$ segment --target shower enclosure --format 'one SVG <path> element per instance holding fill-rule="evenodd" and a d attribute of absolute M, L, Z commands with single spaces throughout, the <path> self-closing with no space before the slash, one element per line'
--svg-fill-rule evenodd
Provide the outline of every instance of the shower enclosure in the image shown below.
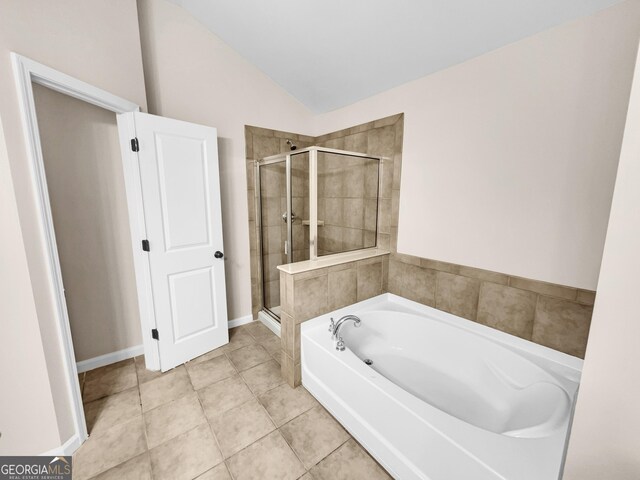
<path fill-rule="evenodd" d="M 356 250 L 376 247 L 377 239 L 378 202 L 382 163 L 382 157 L 367 154 L 320 147 L 311 147 L 263 158 L 257 162 L 256 187 L 258 194 L 258 211 L 260 272 L 262 279 L 262 302 L 264 311 L 278 321 L 280 313 L 280 287 L 278 265 L 316 259 L 320 257 Z"/>

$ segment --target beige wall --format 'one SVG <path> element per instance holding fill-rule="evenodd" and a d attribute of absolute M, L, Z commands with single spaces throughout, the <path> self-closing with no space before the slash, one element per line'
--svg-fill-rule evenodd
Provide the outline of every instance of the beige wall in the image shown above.
<path fill-rule="evenodd" d="M 592 290 L 596 287 L 640 26 L 640 2 L 632 0 L 579 20 L 554 28 L 464 63 L 385 92 L 355 104 L 317 117 L 315 121 L 316 135 L 399 112 L 405 112 L 404 154 L 398 249 L 404 253 Z"/>
<path fill-rule="evenodd" d="M 3 344 L 0 350 L 0 383 L 2 390 L 0 397 L 0 455 L 17 455 L 38 454 L 50 449 L 59 443 L 58 429 L 53 401 L 49 384 L 37 316 L 31 288 L 26 256 L 18 216 L 17 208 L 1 122 L 0 123 L 0 223 L 2 231 L 0 235 L 0 334 Z"/>
<path fill-rule="evenodd" d="M 35 84 L 34 95 L 50 200 L 76 359 L 80 361 L 142 344 L 132 251 L 121 154 L 115 113 L 111 112 Z"/>
<path fill-rule="evenodd" d="M 563 480 L 635 480 L 640 478 L 640 363 L 637 356 L 640 351 L 640 320 L 637 313 L 640 308 L 640 248 L 640 108 L 640 60 L 636 64 L 634 86 L 632 92 L 602 264 L 590 335 L 570 440 Z"/>
<path fill-rule="evenodd" d="M 138 5 L 146 82 L 150 113 L 216 127 L 218 131 L 226 270 L 228 311 L 230 319 L 251 315 L 251 282 L 249 244 L 244 125 L 267 126 L 274 129 L 307 133 L 310 129 L 311 114 L 303 105 L 289 95 L 257 68 L 250 64 L 193 18 L 188 12 L 164 0 L 140 0 Z"/>
<path fill-rule="evenodd" d="M 40 337 L 24 334 L 19 345 L 26 351 L 44 348 L 49 385 L 56 412 L 59 441 L 54 441 L 46 429 L 26 430 L 21 438 L 26 443 L 16 443 L 11 446 L 17 451 L 30 452 L 35 448 L 51 449 L 68 440 L 73 428 L 70 413 L 70 400 L 67 395 L 61 348 L 55 339 L 57 330 L 52 291 L 48 287 L 44 251 L 44 237 L 38 226 L 38 215 L 35 203 L 36 196 L 31 184 L 12 68 L 9 53 L 14 51 L 146 107 L 136 6 L 135 0 L 59 0 L 55 2 L 0 0 L 0 116 L 3 120 L 11 173 L 17 204 L 32 290 L 40 328 Z M 4 281 L 14 282 L 14 278 L 26 278 L 25 264 L 18 262 L 0 273 Z M 26 409 L 24 403 L 11 409 L 16 421 L 23 417 L 31 416 L 38 407 Z M 40 411 L 47 411 L 47 400 L 43 397 Z M 24 418 L 26 426 L 32 422 Z"/>

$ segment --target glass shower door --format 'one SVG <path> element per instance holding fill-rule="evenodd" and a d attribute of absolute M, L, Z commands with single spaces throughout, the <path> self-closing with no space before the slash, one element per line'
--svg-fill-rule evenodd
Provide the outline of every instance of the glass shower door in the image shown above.
<path fill-rule="evenodd" d="M 287 191 L 287 171 L 284 157 L 281 161 L 260 165 L 258 169 L 259 203 L 259 214 L 260 252 L 263 306 L 274 316 L 280 318 L 280 290 L 278 265 L 288 263 L 286 245 L 288 235 L 286 219 Z"/>

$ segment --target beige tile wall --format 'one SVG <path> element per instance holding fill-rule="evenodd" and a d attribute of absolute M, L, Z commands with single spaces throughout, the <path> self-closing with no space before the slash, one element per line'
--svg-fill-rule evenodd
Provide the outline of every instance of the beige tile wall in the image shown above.
<path fill-rule="evenodd" d="M 282 348 L 281 361 L 282 375 L 291 386 L 300 385 L 300 325 L 305 321 L 331 311 L 381 294 L 387 290 L 386 279 L 388 275 L 389 254 L 372 258 L 309 271 L 297 274 L 280 273 L 280 285 L 282 310 L 281 319 L 281 344 Z"/>
<path fill-rule="evenodd" d="M 595 296 L 595 292 L 554 284 L 443 262 L 395 253 L 391 253 L 389 265 L 388 291 L 436 308 L 578 357 L 584 357 Z"/>

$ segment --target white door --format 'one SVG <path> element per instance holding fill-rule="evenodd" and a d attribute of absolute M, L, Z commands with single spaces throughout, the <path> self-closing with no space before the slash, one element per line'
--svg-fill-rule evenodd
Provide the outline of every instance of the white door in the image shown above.
<path fill-rule="evenodd" d="M 227 343 L 228 335 L 219 176 L 216 129 L 143 113 L 131 113 L 136 134 L 130 148 L 137 151 L 146 238 L 140 239 L 140 247 L 148 256 L 152 297 L 149 315 L 155 318 L 155 330 L 147 333 L 157 339 L 159 350 L 160 370 L 165 371 Z M 154 325 L 151 317 L 149 324 Z"/>

